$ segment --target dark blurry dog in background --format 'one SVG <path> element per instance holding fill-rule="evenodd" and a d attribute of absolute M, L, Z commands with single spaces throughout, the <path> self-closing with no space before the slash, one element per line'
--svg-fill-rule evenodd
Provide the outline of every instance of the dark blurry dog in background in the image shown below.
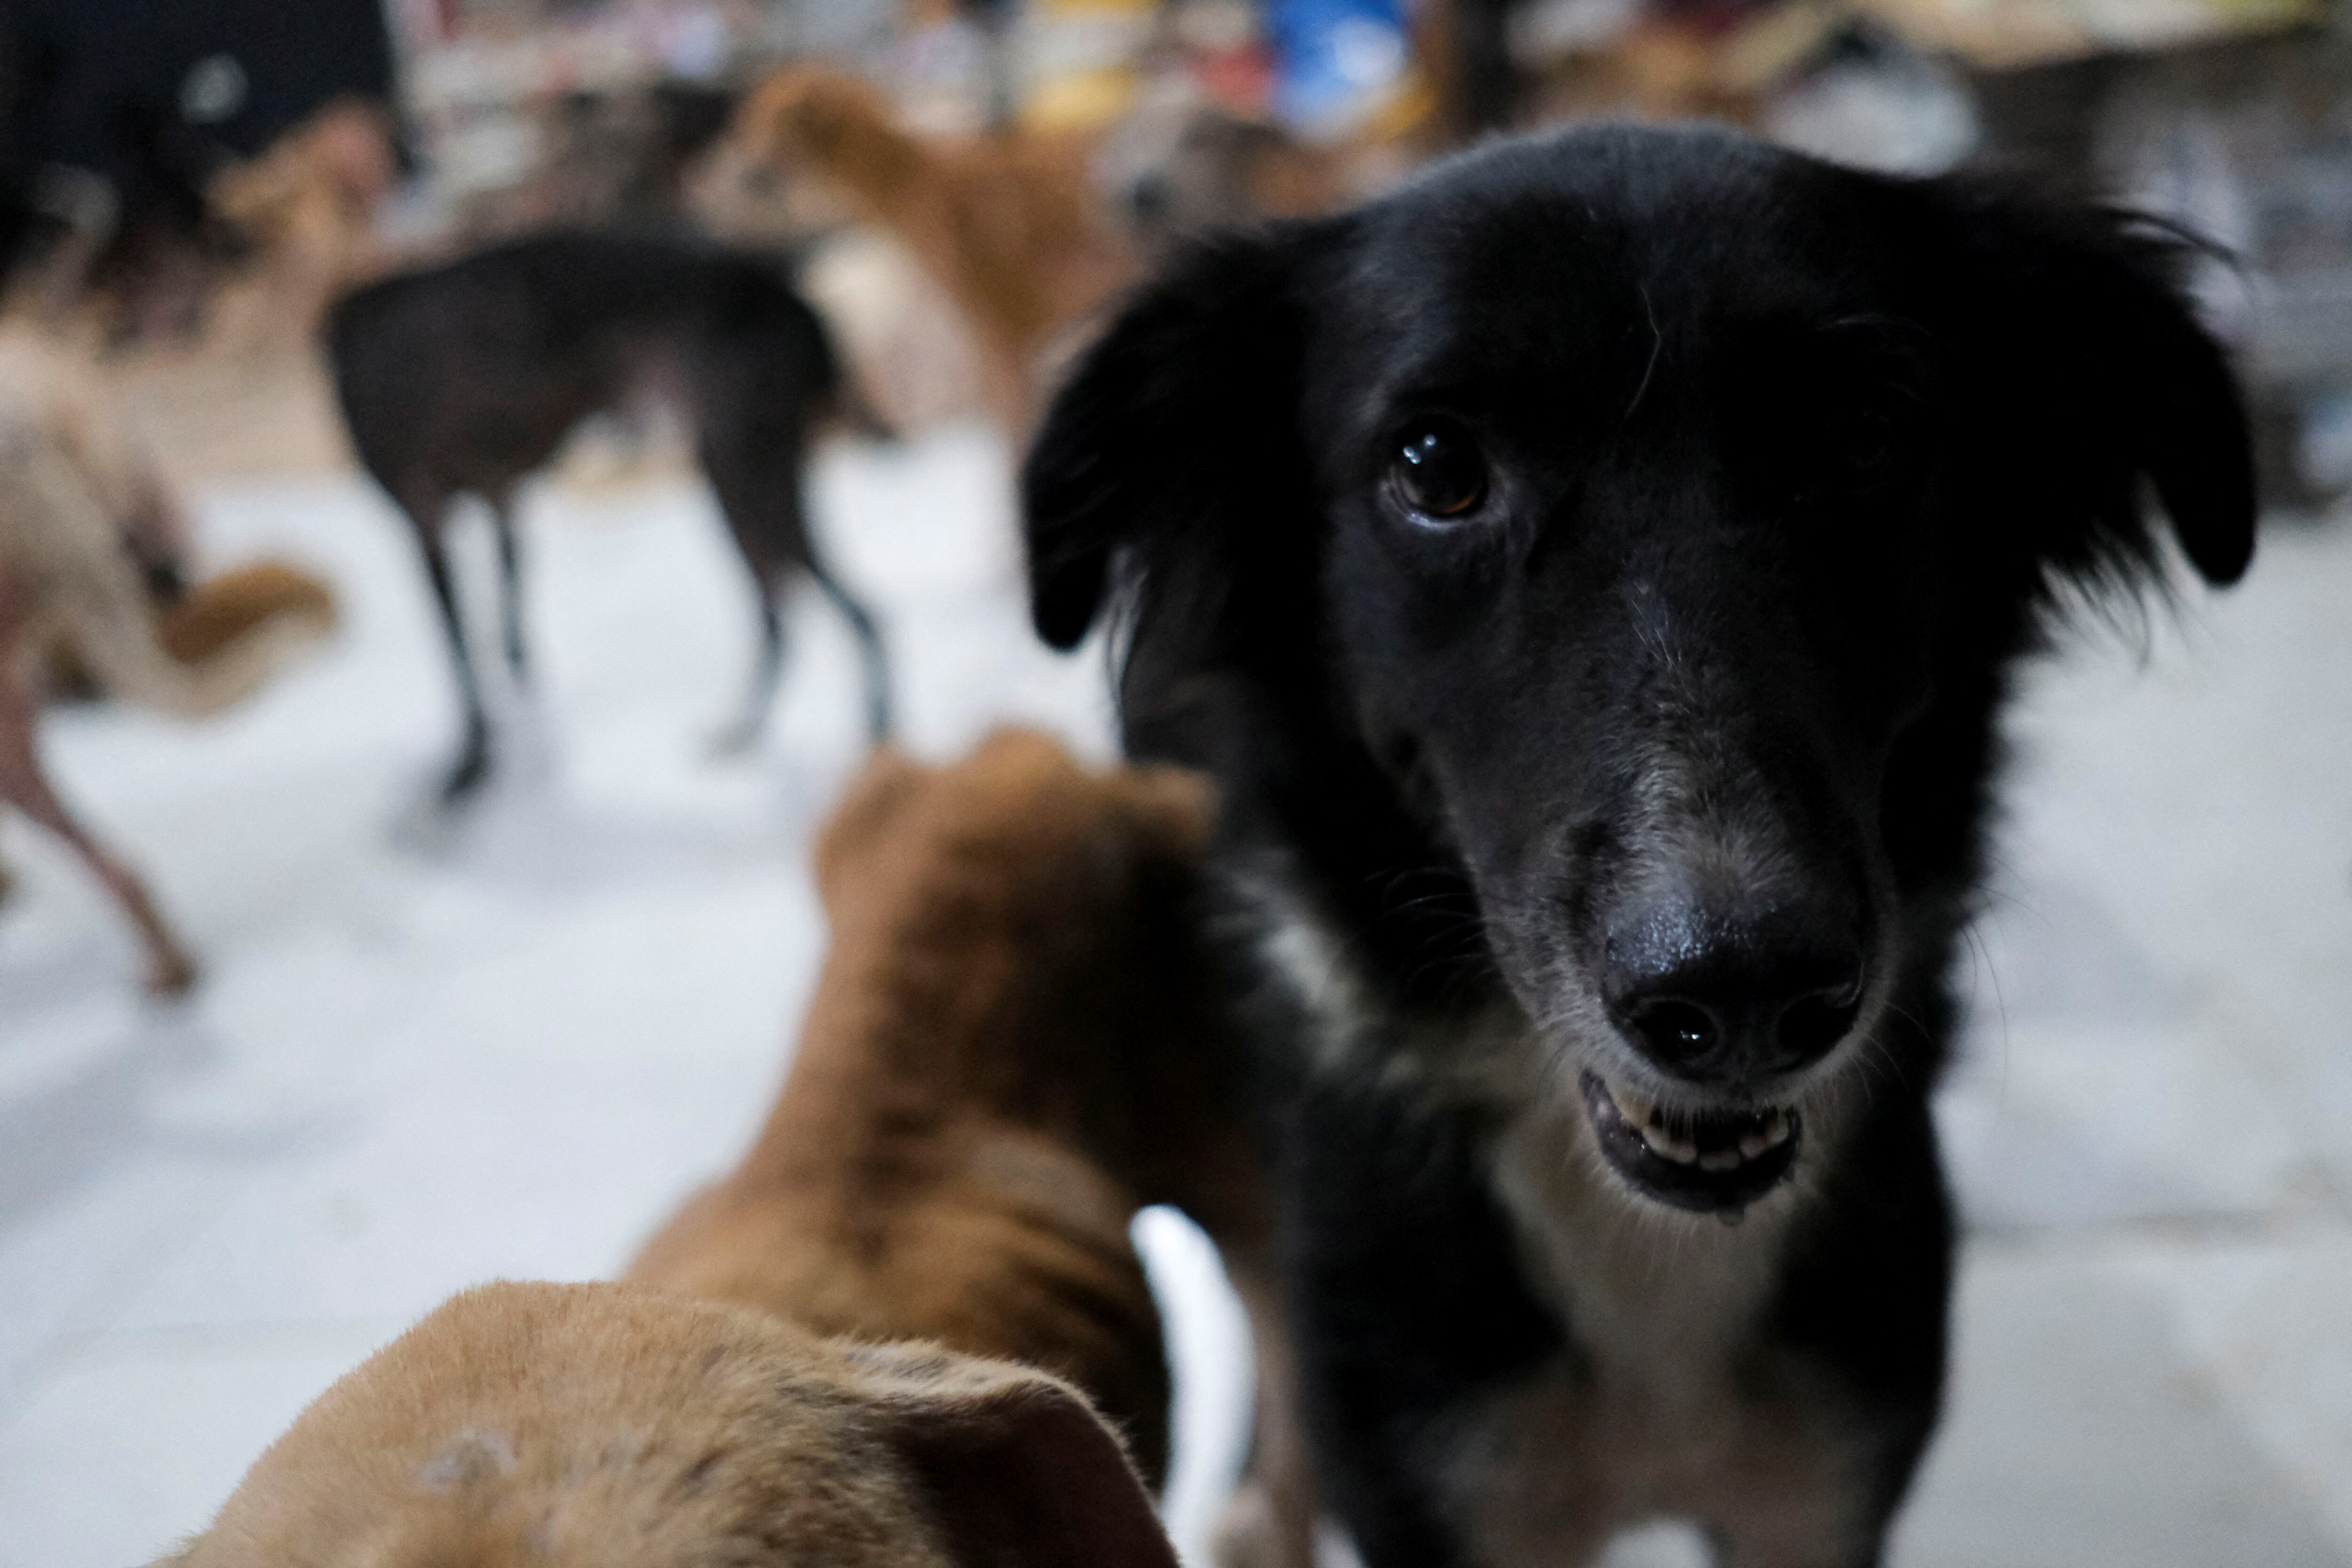
<path fill-rule="evenodd" d="M 724 133 L 740 97 L 734 89 L 679 81 L 578 89 L 558 94 L 539 106 L 534 116 L 538 151 L 530 173 L 519 181 L 474 195 L 465 203 L 454 226 L 475 245 L 547 228 L 620 227 L 686 229 L 690 174 L 704 152 Z"/>
<path fill-rule="evenodd" d="M 189 626 L 183 663 L 161 639 L 154 588 L 176 579 L 186 542 L 176 508 L 155 469 L 116 422 L 110 402 L 88 365 L 40 332 L 18 323 L 0 330 L 0 800 L 63 839 L 88 863 L 137 926 L 146 950 L 148 986 L 158 993 L 183 991 L 195 977 L 193 963 L 137 876 L 93 840 L 68 813 L 39 765 L 36 743 L 39 669 L 61 643 L 102 689 L 144 706 L 190 718 L 213 714 L 242 699 L 332 626 L 332 604 L 313 583 L 290 595 L 278 578 L 211 598 L 202 625 Z"/>
<path fill-rule="evenodd" d="M 1949 980 L 1984 861 L 2003 694 L 2074 593 L 2128 592 L 2161 562 L 2141 490 L 2148 483 L 2195 569 L 2226 584 L 2249 563 L 2255 519 L 2245 422 L 2230 371 L 2179 289 L 2189 247 L 2158 226 L 1962 179 L 1902 180 L 1839 168 L 1722 132 L 1615 130 L 1499 142 L 1438 166 L 1371 206 L 1195 247 L 1140 293 L 1077 367 L 1045 419 L 1024 478 L 1037 628 L 1067 647 L 1112 604 L 1127 631 L 1120 706 L 1130 753 L 1208 768 L 1220 783 L 1223 954 L 1259 976 L 1236 1004 L 1272 1152 L 1299 1397 L 1326 1498 L 1371 1568 L 1587 1563 L 1615 1532 L 1661 1516 L 1696 1521 L 1732 1564 L 1873 1564 L 1936 1423 L 1942 1386 L 1954 1233 L 1928 1102 L 1958 1014 Z"/>
<path fill-rule="evenodd" d="M 806 525 L 804 481 L 810 446 L 824 421 L 852 410 L 825 329 L 782 276 L 776 258 L 678 239 L 583 232 L 536 236 L 375 283 L 338 303 L 328 326 L 337 393 L 360 459 L 412 521 L 446 629 L 464 708 L 465 739 L 441 794 L 450 803 L 470 795 L 493 763 L 488 724 L 443 542 L 451 503 L 468 492 L 488 503 L 500 549 L 505 657 L 519 679 L 526 668 L 513 500 L 518 484 L 546 464 L 581 421 L 653 391 L 671 395 L 693 428 L 697 458 L 753 580 L 761 630 L 755 666 L 742 712 L 719 739 L 722 750 L 748 747 L 761 734 L 782 670 L 781 595 L 797 576 L 808 576 L 847 619 L 862 651 L 868 729 L 877 741 L 889 730 L 889 679 L 881 638 L 869 613 L 840 584 L 816 552 Z"/>
<path fill-rule="evenodd" d="M 1006 731 L 950 768 L 923 767 L 887 751 L 869 764 L 820 837 L 815 860 L 832 946 L 780 1100 L 744 1164 L 688 1203 L 629 1270 L 631 1281 L 766 1308 L 824 1332 L 867 1339 L 930 1338 L 961 1352 L 1023 1361 L 1070 1379 L 1122 1430 L 1145 1477 L 1158 1486 L 1169 1460 L 1169 1376 L 1160 1321 L 1128 1228 L 1141 1205 L 1174 1203 L 1244 1256 L 1266 1231 L 1226 1038 L 1213 1025 L 1193 904 L 1213 810 L 1204 781 L 1170 768 L 1090 773 L 1044 735 Z"/>
<path fill-rule="evenodd" d="M 992 417 L 1017 438 L 1030 428 L 1053 353 L 1138 273 L 1138 253 L 1089 179 L 1090 144 L 1082 138 L 1013 132 L 965 140 L 919 136 L 898 126 L 890 102 L 869 84 L 840 71 L 803 64 L 782 72 L 752 89 L 698 182 L 698 208 L 722 233 L 772 225 L 802 236 L 850 221 L 877 226 L 902 243 L 962 314 L 986 355 L 987 401 Z"/>
<path fill-rule="evenodd" d="M 1118 1441 L 1075 1391 L 1042 1373 L 916 1344 L 872 1345 L 825 1339 L 766 1312 L 605 1284 L 497 1283 L 457 1295 L 328 1389 L 254 1465 L 207 1530 L 152 1568 L 299 1568 L 364 1563 L 372 1568 L 1176 1568 L 1176 1559 Z"/>

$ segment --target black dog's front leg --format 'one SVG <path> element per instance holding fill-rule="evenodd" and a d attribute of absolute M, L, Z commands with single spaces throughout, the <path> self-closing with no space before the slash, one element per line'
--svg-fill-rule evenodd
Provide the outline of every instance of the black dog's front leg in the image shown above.
<path fill-rule="evenodd" d="M 1323 1495 L 1370 1568 L 1469 1568 L 1471 1558 L 1448 1516 L 1439 1435 L 1466 1405 L 1558 1356 L 1564 1343 L 1560 1329 L 1529 1294 L 1520 1276 L 1508 1225 L 1490 1196 L 1465 1125 L 1433 1108 L 1401 1105 L 1360 1084 L 1307 1089 L 1290 1118 L 1286 1225 L 1291 1316 L 1298 1341 L 1304 1411 Z"/>

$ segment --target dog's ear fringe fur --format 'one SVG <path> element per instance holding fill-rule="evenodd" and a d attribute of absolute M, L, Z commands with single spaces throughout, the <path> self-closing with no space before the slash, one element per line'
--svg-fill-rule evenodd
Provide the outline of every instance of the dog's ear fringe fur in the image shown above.
<path fill-rule="evenodd" d="M 2041 609 L 2054 621 L 2081 607 L 2104 615 L 2141 605 L 2142 589 L 2172 597 L 2148 504 L 2152 489 L 2188 559 L 2209 583 L 2224 586 L 2242 575 L 2253 550 L 2256 506 L 2247 414 L 2225 352 L 2200 322 L 2186 285 L 2199 259 L 2229 260 L 2228 252 L 2179 223 L 2124 207 L 2052 201 L 2014 179 L 1963 174 L 1913 182 L 1946 215 L 1955 263 L 1987 302 L 1969 347 L 1990 353 L 1973 390 L 1991 418 L 2007 426 L 1993 440 L 2017 443 L 2006 493 L 1982 492 L 1978 505 L 2023 509 L 2032 528 Z"/>
<path fill-rule="evenodd" d="M 2218 249 L 2179 225 L 2129 210 L 2049 199 L 2014 180 L 1969 174 L 1888 182 L 1917 202 L 1926 268 L 1943 270 L 1947 298 L 1972 301 L 1950 328 L 1952 347 L 1974 364 L 1961 389 L 1955 467 L 1977 466 L 1956 485 L 1957 526 L 2021 528 L 2038 576 L 2029 590 L 2053 623 L 2075 609 L 2138 606 L 2143 588 L 2168 589 L 2146 492 L 2152 486 L 2189 560 L 2209 582 L 2226 585 L 2242 574 L 2252 552 L 2255 506 L 2246 413 L 2223 351 L 2199 321 L 2183 287 L 2192 264 Z M 1159 600 L 1237 593 L 1235 568 L 1160 582 L 1179 531 L 1214 528 L 1240 545 L 1263 511 L 1236 496 L 1235 468 L 1254 464 L 1263 483 L 1285 462 L 1303 472 L 1294 419 L 1302 326 L 1293 298 L 1307 231 L 1339 228 L 1345 218 L 1284 223 L 1195 242 L 1133 297 L 1055 396 L 1022 473 L 1034 625 L 1050 646 L 1072 648 L 1108 610 L 1117 643 L 1144 613 L 1205 629 L 1223 620 L 1224 605 Z"/>
<path fill-rule="evenodd" d="M 1230 474 L 1238 464 L 1283 460 L 1275 449 L 1294 439 L 1297 325 L 1288 300 L 1296 234 L 1307 226 L 1293 222 L 1214 236 L 1190 244 L 1129 300 L 1055 396 L 1022 470 L 1022 496 L 1034 624 L 1042 639 L 1058 649 L 1074 647 L 1106 610 L 1132 603 L 1139 573 L 1160 535 L 1223 512 Z"/>

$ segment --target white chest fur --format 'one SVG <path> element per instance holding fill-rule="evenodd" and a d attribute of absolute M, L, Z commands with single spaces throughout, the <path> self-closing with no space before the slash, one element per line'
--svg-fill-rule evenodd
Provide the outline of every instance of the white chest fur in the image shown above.
<path fill-rule="evenodd" d="M 1771 1289 L 1785 1237 L 1789 1205 L 1768 1198 L 1734 1227 L 1712 1217 L 1685 1214 L 1626 1194 L 1605 1171 L 1582 1108 L 1553 1106 L 1526 1110 L 1508 1125 L 1493 1153 L 1494 1187 L 1518 1236 L 1530 1284 L 1571 1328 L 1597 1393 L 1627 1405 L 1647 1425 L 1671 1430 L 1704 1420 L 1722 1397 L 1733 1360 L 1749 1342 Z"/>
<path fill-rule="evenodd" d="M 1433 1461 L 1476 1559 L 1497 1568 L 1566 1568 L 1589 1562 L 1618 1531 L 1662 1517 L 1696 1521 L 1739 1564 L 1831 1565 L 1867 1559 L 1854 1498 L 1852 1436 L 1812 1369 L 1771 1345 L 1768 1316 L 1794 1201 L 1786 1191 L 1753 1207 L 1737 1227 L 1631 1198 L 1611 1184 L 1580 1110 L 1529 1110 L 1508 1127 L 1494 1150 L 1494 1189 L 1515 1225 L 1529 1284 L 1567 1325 L 1575 1348 L 1530 1377 L 1464 1410 Z"/>
<path fill-rule="evenodd" d="M 1633 1197 L 1607 1172 L 1569 1070 L 1517 1009 L 1507 1006 L 1438 1032 L 1382 1017 L 1344 939 L 1270 878 L 1249 888 L 1266 916 L 1260 949 L 1305 1006 L 1313 1037 L 1304 1042 L 1307 1071 L 1380 1082 L 1391 1092 L 1433 1100 L 1471 1100 L 1503 1112 L 1503 1131 L 1490 1152 L 1494 1192 L 1513 1224 L 1528 1284 L 1568 1329 L 1574 1348 L 1531 1375 L 1461 1409 L 1420 1458 L 1447 1500 L 1474 1560 L 1495 1568 L 1569 1568 L 1590 1562 L 1615 1533 L 1654 1518 L 1696 1521 L 1744 1568 L 1823 1568 L 1870 1560 L 1869 1533 L 1857 1509 L 1853 1436 L 1813 1369 L 1769 1346 L 1765 1324 L 1797 1195 L 1789 1188 L 1753 1206 L 1737 1227 Z"/>

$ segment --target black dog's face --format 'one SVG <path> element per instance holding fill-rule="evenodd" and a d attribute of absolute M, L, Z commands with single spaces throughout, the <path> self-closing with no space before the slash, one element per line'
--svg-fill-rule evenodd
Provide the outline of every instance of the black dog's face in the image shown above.
<path fill-rule="evenodd" d="M 1790 1168 L 1803 1085 L 1835 1070 L 1887 990 L 1898 930 L 1876 807 L 1891 744 L 1929 690 L 1927 448 L 1936 376 L 1931 346 L 1889 310 L 1885 284 L 1851 257 L 1835 275 L 1801 255 L 1803 236 L 1750 232 L 1751 268 L 1726 274 L 1676 265 L 1691 246 L 1688 208 L 1596 215 L 1575 193 L 1517 189 L 1466 202 L 1440 188 L 1378 210 L 1314 290 L 1300 404 L 1328 531 L 1320 588 L 1336 673 L 1361 742 L 1466 866 L 1497 967 L 1526 1012 L 1570 1047 L 1619 1168 L 1646 1189 L 1714 1205 L 1769 1188 Z"/>
<path fill-rule="evenodd" d="M 2231 483 L 2112 451 L 2147 388 L 2069 409 L 2117 368 L 2087 363 L 2102 348 L 2180 355 L 2224 426 L 2236 415 L 2219 361 L 2158 279 L 2124 269 L 2107 306 L 2158 313 L 2096 331 L 2057 368 L 1987 359 L 1986 332 L 2015 333 L 2066 302 L 2011 296 L 1953 249 L 1948 196 L 1812 164 L 1726 137 L 1620 133 L 1514 145 L 1459 163 L 1360 215 L 1260 244 L 1256 293 L 1226 252 L 1221 288 L 1192 281 L 1192 353 L 1240 353 L 1195 422 L 1171 406 L 1164 362 L 1127 383 L 1192 470 L 1162 469 L 1118 532 L 1139 577 L 1136 663 L 1155 679 L 1238 675 L 1364 765 L 1471 889 L 1491 961 L 1591 1118 L 1603 1155 L 1636 1191 L 1683 1208 L 1737 1210 L 1782 1181 L 1797 1162 L 1808 1100 L 1850 1069 L 1881 1022 L 1906 961 L 1906 897 L 1937 879 L 1914 759 L 1940 704 L 1976 702 L 2021 640 L 2046 566 L 2084 566 L 2141 542 L 2129 488 L 2144 468 L 2174 497 Z M 1138 304 L 1056 406 L 1028 473 L 1040 627 L 1068 636 L 1058 595 L 1097 595 L 1103 564 L 1048 529 L 1138 465 L 1138 437 L 1105 410 L 1121 353 L 1183 353 L 1150 337 L 1166 296 Z M 2238 429 L 2234 511 L 2181 521 L 2192 554 L 2216 577 L 2242 567 L 2251 525 Z"/>

